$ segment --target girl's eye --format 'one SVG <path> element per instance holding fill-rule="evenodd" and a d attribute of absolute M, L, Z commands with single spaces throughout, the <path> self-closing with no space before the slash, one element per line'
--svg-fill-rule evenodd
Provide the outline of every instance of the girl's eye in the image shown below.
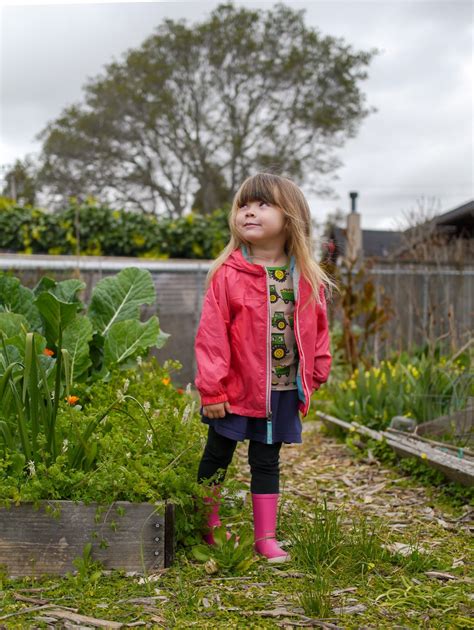
<path fill-rule="evenodd" d="M 264 201 L 260 201 L 259 204 L 260 205 L 269 205 Z M 241 209 L 247 207 L 247 204 L 244 204 L 239 207 Z"/>

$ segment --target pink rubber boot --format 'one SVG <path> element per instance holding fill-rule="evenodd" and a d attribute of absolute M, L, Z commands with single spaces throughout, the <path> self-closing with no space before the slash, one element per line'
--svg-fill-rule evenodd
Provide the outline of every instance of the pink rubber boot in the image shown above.
<path fill-rule="evenodd" d="M 207 525 L 210 529 L 210 533 L 203 534 L 203 538 L 206 543 L 210 545 L 216 545 L 212 531 L 214 527 L 220 527 L 222 524 L 219 518 L 219 511 L 221 503 L 220 488 L 220 484 L 215 484 L 211 490 L 213 496 L 208 497 L 204 497 L 204 503 L 212 505 L 212 510 L 208 516 Z M 227 531 L 226 532 L 227 541 L 231 537 L 231 533 Z"/>
<path fill-rule="evenodd" d="M 269 562 L 285 562 L 291 559 L 289 554 L 279 547 L 275 537 L 277 509 L 279 494 L 257 494 L 251 493 L 253 510 L 254 524 L 254 538 L 255 542 L 254 547 L 257 552 L 267 558 Z"/>

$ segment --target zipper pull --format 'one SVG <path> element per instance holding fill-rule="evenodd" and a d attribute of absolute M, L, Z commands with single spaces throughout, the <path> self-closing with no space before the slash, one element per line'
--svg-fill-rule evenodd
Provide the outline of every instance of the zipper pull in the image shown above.
<path fill-rule="evenodd" d="M 272 434 L 272 413 L 271 410 L 267 417 L 267 444 L 271 444 L 273 443 Z"/>

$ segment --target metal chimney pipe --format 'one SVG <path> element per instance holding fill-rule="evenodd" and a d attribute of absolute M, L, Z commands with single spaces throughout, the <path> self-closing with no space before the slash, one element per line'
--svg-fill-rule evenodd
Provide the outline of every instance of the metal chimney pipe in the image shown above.
<path fill-rule="evenodd" d="M 346 259 L 353 262 L 360 261 L 362 257 L 362 233 L 360 224 L 361 220 L 361 216 L 356 210 L 356 200 L 358 196 L 358 192 L 351 192 L 349 193 L 351 200 L 351 211 L 347 216 L 346 245 L 345 255 Z"/>
<path fill-rule="evenodd" d="M 356 207 L 356 200 L 358 196 L 358 193 L 356 192 L 350 192 L 349 194 L 351 198 L 351 213 L 353 213 L 357 212 Z"/>

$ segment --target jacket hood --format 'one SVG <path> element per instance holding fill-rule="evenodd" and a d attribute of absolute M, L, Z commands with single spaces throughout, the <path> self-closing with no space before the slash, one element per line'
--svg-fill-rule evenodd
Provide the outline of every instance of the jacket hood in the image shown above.
<path fill-rule="evenodd" d="M 224 264 L 235 268 L 242 271 L 256 275 L 264 275 L 266 272 L 264 266 L 251 262 L 247 246 L 245 244 L 241 244 L 239 248 L 236 249 L 229 255 Z M 294 255 L 291 255 L 289 265 L 289 272 L 293 275 L 295 267 L 295 259 Z"/>

